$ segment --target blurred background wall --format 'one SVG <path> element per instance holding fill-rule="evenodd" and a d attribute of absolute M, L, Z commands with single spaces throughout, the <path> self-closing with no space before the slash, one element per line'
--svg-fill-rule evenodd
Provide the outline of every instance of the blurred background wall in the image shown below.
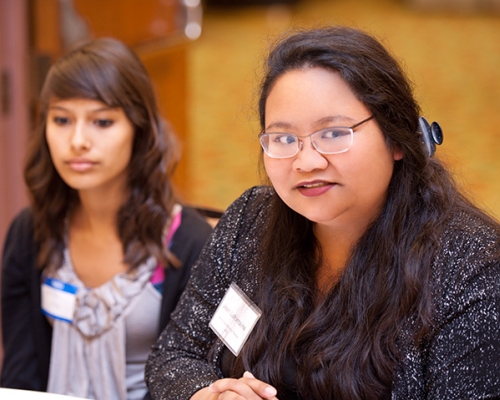
<path fill-rule="evenodd" d="M 183 156 L 174 180 L 181 196 L 188 203 L 224 209 L 249 186 L 259 183 L 258 162 L 260 151 L 256 137 L 259 131 L 255 107 L 260 67 L 268 46 L 279 33 L 295 27 L 341 24 L 362 28 L 376 35 L 399 57 L 415 83 L 417 95 L 425 116 L 440 123 L 445 133 L 445 140 L 437 153 L 456 173 L 461 184 L 478 203 L 500 218 L 500 109 L 500 0 L 206 0 L 200 4 L 199 0 L 0 0 L 0 212 L 0 244 L 12 218 L 27 202 L 22 179 L 22 156 L 28 132 L 32 125 L 36 99 L 44 74 L 51 62 L 73 42 L 86 37 L 114 36 L 126 42 L 140 54 L 155 83 L 163 114 L 170 120 L 182 142 Z M 202 27 L 193 25 L 187 30 L 187 17 L 200 21 L 201 5 L 203 9 Z"/>

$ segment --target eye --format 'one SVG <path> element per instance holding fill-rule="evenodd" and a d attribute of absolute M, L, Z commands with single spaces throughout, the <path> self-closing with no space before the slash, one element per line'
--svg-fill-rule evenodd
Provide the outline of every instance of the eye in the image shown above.
<path fill-rule="evenodd" d="M 273 141 L 274 143 L 285 145 L 294 144 L 297 140 L 296 136 L 291 134 L 283 133 L 279 133 L 272 135 Z"/>
<path fill-rule="evenodd" d="M 64 125 L 69 124 L 70 120 L 69 118 L 65 117 L 55 116 L 54 118 L 53 116 L 53 121 L 55 124 L 60 126 Z"/>
<path fill-rule="evenodd" d="M 350 135 L 350 130 L 341 128 L 327 128 L 329 129 L 322 130 L 321 133 L 321 139 L 338 139 Z"/>
<path fill-rule="evenodd" d="M 98 119 L 94 121 L 94 124 L 101 128 L 105 128 L 111 126 L 114 122 L 113 120 L 107 119 Z"/>

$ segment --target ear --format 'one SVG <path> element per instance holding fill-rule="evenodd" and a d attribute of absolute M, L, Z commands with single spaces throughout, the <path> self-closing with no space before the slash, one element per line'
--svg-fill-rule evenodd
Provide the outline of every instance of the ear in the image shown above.
<path fill-rule="evenodd" d="M 392 150 L 393 154 L 393 157 L 394 161 L 398 161 L 402 159 L 404 155 L 403 151 L 398 147 L 396 147 Z"/>

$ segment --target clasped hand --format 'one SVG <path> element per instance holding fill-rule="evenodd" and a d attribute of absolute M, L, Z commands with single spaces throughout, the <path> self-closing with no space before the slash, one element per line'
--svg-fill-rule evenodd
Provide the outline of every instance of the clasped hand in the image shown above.
<path fill-rule="evenodd" d="M 266 383 L 255 378 L 251 373 L 246 371 L 240 379 L 226 378 L 218 380 L 208 387 L 201 390 L 194 395 L 190 400 L 216 400 L 278 400 L 276 396 L 277 392 L 275 388 Z"/>

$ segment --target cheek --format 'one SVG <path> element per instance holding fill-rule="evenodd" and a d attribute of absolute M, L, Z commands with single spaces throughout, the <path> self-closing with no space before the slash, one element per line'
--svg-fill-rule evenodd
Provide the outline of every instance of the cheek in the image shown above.
<path fill-rule="evenodd" d="M 47 132 L 45 136 L 45 140 L 49 153 L 52 157 L 57 156 L 58 152 L 59 144 L 55 139 L 54 135 L 53 135 L 49 132 Z"/>
<path fill-rule="evenodd" d="M 265 154 L 262 156 L 262 160 L 266 174 L 269 176 L 270 168 L 270 161 L 269 156 L 268 158 Z"/>
<path fill-rule="evenodd" d="M 279 187 L 282 180 L 281 176 L 283 175 L 283 160 L 279 160 L 271 158 L 265 155 L 264 156 L 264 166 L 268 177 L 274 187 Z"/>
<path fill-rule="evenodd" d="M 113 157 L 111 157 L 112 161 L 117 169 L 122 170 L 126 170 L 131 166 L 133 152 L 132 151 L 133 146 L 131 142 L 123 142 L 120 147 L 115 147 L 115 152 Z"/>
<path fill-rule="evenodd" d="M 114 158 L 119 158 L 121 161 L 126 160 L 130 160 L 132 155 L 133 143 L 134 136 L 132 131 L 127 127 L 122 127 L 113 132 L 110 132 L 110 134 L 107 138 L 106 142 L 100 142 L 99 146 L 101 151 L 105 153 L 113 154 Z M 96 141 L 96 147 L 99 145 Z"/>
<path fill-rule="evenodd" d="M 134 144 L 135 134 L 133 126 L 129 125 L 128 127 L 127 125 L 127 133 L 124 138 L 123 145 L 122 143 L 123 150 L 127 156 L 129 163 L 132 157 L 132 156 Z"/>
<path fill-rule="evenodd" d="M 360 190 L 366 191 L 367 194 L 370 193 L 377 196 L 381 195 L 385 196 L 393 173 L 394 161 L 391 154 L 386 154 L 388 155 L 377 159 L 373 159 L 372 162 L 366 163 L 363 171 L 359 171 L 358 182 L 360 186 Z"/>
<path fill-rule="evenodd" d="M 394 153 L 386 148 L 385 144 L 377 146 L 375 142 L 373 146 L 368 146 L 361 151 L 357 152 L 353 152 L 340 163 L 335 164 L 337 169 L 344 178 L 352 182 L 357 184 L 360 191 L 380 190 L 381 187 L 385 187 L 390 180 L 392 175 L 394 163 Z"/>

